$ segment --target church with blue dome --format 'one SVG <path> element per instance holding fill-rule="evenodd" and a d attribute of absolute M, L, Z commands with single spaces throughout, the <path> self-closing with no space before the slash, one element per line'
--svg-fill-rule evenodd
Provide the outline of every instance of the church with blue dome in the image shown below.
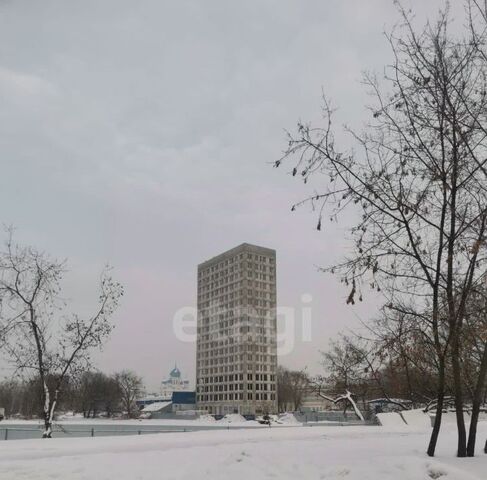
<path fill-rule="evenodd" d="M 173 392 L 177 391 L 181 391 L 190 390 L 189 381 L 182 378 L 182 375 L 176 364 L 169 374 L 169 377 L 161 382 L 161 396 L 164 397 L 171 398 Z"/>

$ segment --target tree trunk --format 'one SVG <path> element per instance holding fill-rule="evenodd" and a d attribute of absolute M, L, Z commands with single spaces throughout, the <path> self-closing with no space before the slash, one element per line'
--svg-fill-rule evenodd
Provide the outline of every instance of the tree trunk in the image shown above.
<path fill-rule="evenodd" d="M 435 419 L 427 451 L 427 455 L 431 457 L 435 456 L 435 451 L 440 430 L 442 418 L 442 414 L 444 402 L 445 376 L 445 368 L 444 359 L 439 359 L 438 384 L 437 403 L 436 410 Z"/>
<path fill-rule="evenodd" d="M 456 326 L 456 331 L 453 336 L 452 347 L 452 364 L 454 387 L 454 395 L 458 438 L 457 457 L 466 457 L 467 453 L 467 443 L 465 421 L 464 416 L 464 412 L 462 384 L 462 376 L 460 360 L 460 347 L 459 330 Z"/>
<path fill-rule="evenodd" d="M 48 390 L 47 392 L 47 399 L 46 404 L 48 408 L 44 413 L 44 423 L 45 427 L 44 432 L 42 438 L 52 438 L 52 426 L 54 417 L 54 413 L 56 408 L 58 397 L 59 389 L 55 389 L 54 397 L 50 403 Z"/>
<path fill-rule="evenodd" d="M 478 378 L 474 393 L 471 418 L 469 430 L 467 449 L 467 456 L 472 457 L 475 455 L 475 447 L 477 430 L 477 426 L 482 400 L 487 374 L 487 343 L 484 348 L 484 349 Z"/>
<path fill-rule="evenodd" d="M 52 423 L 49 418 L 49 415 L 45 415 L 44 422 L 44 431 L 42 436 L 43 440 L 45 438 L 52 438 Z"/>
<path fill-rule="evenodd" d="M 51 438 L 52 434 L 52 423 L 50 420 L 51 403 L 50 398 L 50 394 L 49 389 L 44 379 L 42 379 L 43 383 L 43 397 L 44 405 L 43 409 L 44 419 L 44 430 L 42 438 Z"/>

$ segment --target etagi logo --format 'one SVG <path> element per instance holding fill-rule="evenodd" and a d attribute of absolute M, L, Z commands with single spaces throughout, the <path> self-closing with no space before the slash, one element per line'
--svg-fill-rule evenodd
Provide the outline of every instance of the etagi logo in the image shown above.
<path fill-rule="evenodd" d="M 220 318 L 221 327 L 217 325 L 216 329 L 205 332 L 210 338 L 219 340 L 239 335 L 256 334 L 249 327 L 253 323 L 252 318 L 264 319 L 264 324 L 267 332 L 275 321 L 276 327 L 277 355 L 283 356 L 292 352 L 298 339 L 302 342 L 310 342 L 312 338 L 312 294 L 305 293 L 301 295 L 301 303 L 300 307 L 276 306 L 275 315 L 273 310 L 263 317 L 255 307 L 238 307 L 231 309 L 224 309 L 217 305 L 212 305 L 204 312 Z M 198 311 L 196 307 L 186 306 L 176 310 L 173 319 L 173 331 L 176 338 L 180 341 L 188 343 L 195 343 L 197 338 L 197 325 Z M 229 326 L 228 318 L 237 319 Z M 201 311 L 201 317 L 205 315 Z"/>

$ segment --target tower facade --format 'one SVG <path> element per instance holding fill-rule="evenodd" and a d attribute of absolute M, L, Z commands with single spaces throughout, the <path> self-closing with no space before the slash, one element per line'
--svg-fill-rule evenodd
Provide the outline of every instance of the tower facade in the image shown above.
<path fill-rule="evenodd" d="M 275 250 L 245 243 L 198 265 L 198 299 L 196 382 L 197 408 L 213 414 L 239 413 L 246 414 L 277 413 L 276 292 L 276 254 Z"/>

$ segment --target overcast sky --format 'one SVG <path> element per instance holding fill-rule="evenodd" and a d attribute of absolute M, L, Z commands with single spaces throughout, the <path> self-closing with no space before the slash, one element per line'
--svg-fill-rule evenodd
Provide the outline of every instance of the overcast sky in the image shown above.
<path fill-rule="evenodd" d="M 196 264 L 245 241 L 275 249 L 278 257 L 278 305 L 300 307 L 303 292 L 313 295 L 312 342 L 301 342 L 298 328 L 295 349 L 278 360 L 286 366 L 320 372 L 320 353 L 331 336 L 373 315 L 377 304 L 370 296 L 357 308 L 345 306 L 346 290 L 334 278 L 318 272 L 317 265 L 328 265 L 347 250 L 345 224 L 326 224 L 322 232 L 315 231 L 316 217 L 307 207 L 292 214 L 289 207 L 308 191 L 288 174 L 291 167 L 277 170 L 271 167 L 285 146 L 284 129 L 292 129 L 298 119 L 315 120 L 319 117 L 321 88 L 340 106 L 339 120 L 359 127 L 363 118 L 364 93 L 359 82 L 362 69 L 380 69 L 391 57 L 382 33 L 398 20 L 392 0 L 263 0 L 247 1 L 84 0 L 0 0 L 0 222 L 16 225 L 18 241 L 36 246 L 69 261 L 70 272 L 66 278 L 66 296 L 74 300 L 74 308 L 87 313 L 96 305 L 96 282 L 105 262 L 114 266 L 114 276 L 124 284 L 127 293 L 115 317 L 116 328 L 103 353 L 97 356 L 97 366 L 108 373 L 128 367 L 141 374 L 152 391 L 177 361 L 185 377 L 194 382 L 195 345 L 176 340 L 172 326 L 173 315 L 180 307 L 196 305 Z M 419 24 L 436 11 L 443 1 L 411 1 Z"/>

